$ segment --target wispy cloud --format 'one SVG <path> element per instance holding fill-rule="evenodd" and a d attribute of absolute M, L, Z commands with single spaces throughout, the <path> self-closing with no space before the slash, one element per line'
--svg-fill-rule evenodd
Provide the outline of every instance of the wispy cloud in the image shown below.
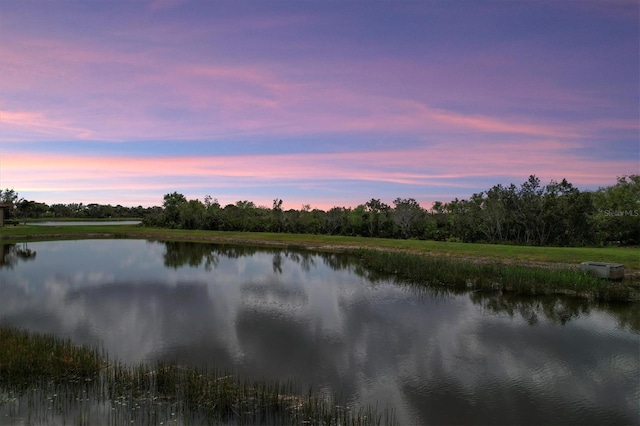
<path fill-rule="evenodd" d="M 329 81 L 292 80 L 283 68 L 261 64 L 231 65 L 213 60 L 174 63 L 164 52 L 142 51 L 126 51 L 74 41 L 26 40 L 21 45 L 1 47 L 2 53 L 7 53 L 3 78 L 13 87 L 33 87 L 43 92 L 36 95 L 38 106 L 4 97 L 6 108 L 34 118 L 20 121 L 24 134 L 31 135 L 48 126 L 47 137 L 63 139 L 71 137 L 104 141 L 158 138 L 165 139 L 191 139 L 226 138 L 241 135 L 259 135 L 263 137 L 341 132 L 397 132 L 417 134 L 436 130 L 476 132 L 563 138 L 586 137 L 582 121 L 570 121 L 562 125 L 541 117 L 514 117 L 462 112 L 432 105 L 428 101 L 388 94 L 383 95 Z M 56 108 L 58 121 L 67 124 L 58 127 L 49 125 L 42 108 L 49 110 Z M 84 129 L 71 134 L 69 129 Z M 38 70 L 24 74 L 22 70 Z M 628 127 L 633 124 L 622 121 Z"/>
<path fill-rule="evenodd" d="M 156 0 L 109 7 L 95 3 L 42 4 L 35 9 L 11 2 L 1 4 L 0 47 L 0 183 L 23 192 L 35 189 L 53 194 L 66 189 L 75 202 L 74 191 L 95 189 L 109 195 L 127 190 L 140 192 L 139 199 L 159 198 L 163 190 L 217 191 L 246 198 L 284 190 L 275 196 L 320 199 L 356 204 L 363 193 L 382 198 L 405 194 L 426 200 L 445 194 L 464 197 L 501 181 L 522 182 L 531 172 L 545 180 L 566 178 L 578 185 L 598 186 L 638 170 L 638 22 L 619 13 L 599 14 L 599 7 L 572 4 L 543 10 L 537 4 L 500 5 L 500 13 L 477 17 L 472 10 L 450 10 L 446 3 L 434 8 L 421 3 L 395 4 L 392 13 L 382 4 L 359 10 L 359 5 L 288 3 L 267 7 L 258 2 L 209 3 Z M 68 153 L 51 148 L 65 144 Z M 546 22 L 544 34 L 539 31 L 539 22 Z M 639 9 L 625 4 L 623 10 Z"/>
<path fill-rule="evenodd" d="M 92 190 L 121 190 L 158 193 L 158 200 L 163 191 L 199 188 L 207 190 L 269 186 L 286 187 L 288 182 L 295 182 L 308 188 L 330 185 L 356 185 L 361 182 L 410 186 L 424 198 L 439 188 L 465 187 L 462 183 L 469 179 L 488 178 L 494 176 L 511 177 L 513 182 L 522 182 L 533 168 L 543 180 L 568 178 L 575 185 L 592 186 L 619 174 L 621 166 L 632 172 L 635 161 L 596 161 L 578 157 L 562 145 L 550 141 L 543 144 L 508 146 L 502 144 L 452 147 L 435 146 L 419 149 L 395 151 L 270 155 L 245 155 L 190 157 L 148 157 L 144 158 L 47 154 L 28 155 L 15 152 L 3 153 L 3 177 L 20 184 L 24 190 L 40 191 L 48 187 L 53 191 Z"/>
<path fill-rule="evenodd" d="M 69 124 L 63 120 L 53 118 L 41 112 L 19 111 L 9 111 L 4 109 L 0 109 L 0 123 L 3 127 L 4 138 L 8 139 L 12 139 L 12 135 L 23 135 L 16 138 L 25 138 L 31 139 L 35 137 L 53 137 L 58 138 L 63 137 L 79 139 L 86 139 L 91 138 L 91 130 L 80 128 Z"/>

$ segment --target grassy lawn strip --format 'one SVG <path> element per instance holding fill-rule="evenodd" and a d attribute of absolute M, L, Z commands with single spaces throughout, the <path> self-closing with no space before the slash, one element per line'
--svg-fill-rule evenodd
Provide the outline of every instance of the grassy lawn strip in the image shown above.
<path fill-rule="evenodd" d="M 55 222 L 110 222 L 133 221 L 141 221 L 143 218 L 135 217 L 130 217 L 108 218 L 90 218 L 86 219 L 74 218 L 62 217 L 64 218 L 36 218 L 23 220 L 23 219 L 18 220 L 19 223 L 26 223 Z"/>
<path fill-rule="evenodd" d="M 106 238 L 118 237 L 123 238 L 146 238 L 150 239 L 259 244 L 290 246 L 298 246 L 319 249 L 343 249 L 364 248 L 408 251 L 414 253 L 462 258 L 468 260 L 481 260 L 511 263 L 550 263 L 575 265 L 585 261 L 598 261 L 624 264 L 626 269 L 632 271 L 640 271 L 640 256 L 638 248 L 614 247 L 601 248 L 581 247 L 540 247 L 409 240 L 301 234 L 177 230 L 124 225 L 56 226 L 55 227 L 20 225 L 0 228 L 0 241 L 44 240 L 49 239 Z"/>
<path fill-rule="evenodd" d="M 379 274 L 394 276 L 397 283 L 439 289 L 450 289 L 476 292 L 505 293 L 524 296 L 560 294 L 590 299 L 625 301 L 638 301 L 638 293 L 628 281 L 612 283 L 576 269 L 562 268 L 536 267 L 527 265 L 490 262 L 471 262 L 452 257 L 434 256 L 426 258 L 419 254 L 394 251 L 385 251 L 366 249 L 359 249 L 354 251 L 360 258 L 368 273 L 369 279 L 375 280 Z"/>

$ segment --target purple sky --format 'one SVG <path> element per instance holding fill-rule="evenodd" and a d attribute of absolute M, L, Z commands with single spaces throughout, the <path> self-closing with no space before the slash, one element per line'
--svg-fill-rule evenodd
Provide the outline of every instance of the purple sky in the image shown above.
<path fill-rule="evenodd" d="M 284 208 L 355 206 L 376 197 L 389 204 L 397 197 L 417 199 L 427 209 L 433 202 L 464 198 L 497 184 L 522 183 L 533 173 L 545 183 L 565 178 L 582 190 L 614 185 L 617 176 L 640 173 L 640 4 L 637 0 L 531 1 L 178 1 L 1 1 L 0 7 L 0 188 L 14 188 L 23 198 L 50 203 L 76 202 L 133 205 L 160 205 L 164 194 L 175 191 L 202 200 L 207 193 L 224 204 L 246 199 L 270 207 L 274 198 L 284 199 Z"/>

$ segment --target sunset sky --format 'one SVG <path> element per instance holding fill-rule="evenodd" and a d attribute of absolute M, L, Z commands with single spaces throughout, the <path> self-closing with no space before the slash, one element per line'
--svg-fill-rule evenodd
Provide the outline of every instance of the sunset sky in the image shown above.
<path fill-rule="evenodd" d="M 614 184 L 617 176 L 640 173 L 640 4 L 637 0 L 411 1 L 248 0 L 232 1 L 4 1 L 0 2 L 0 188 L 13 188 L 24 198 L 50 204 L 78 202 L 133 206 L 161 205 L 164 194 L 177 191 L 192 199 L 210 195 L 223 205 L 245 199 L 270 208 L 274 198 L 284 199 L 284 208 L 356 206 L 376 197 L 389 204 L 396 198 L 415 198 L 427 209 L 433 201 L 467 198 L 498 183 L 519 185 L 534 173 L 545 183 L 565 178 L 583 191 Z"/>

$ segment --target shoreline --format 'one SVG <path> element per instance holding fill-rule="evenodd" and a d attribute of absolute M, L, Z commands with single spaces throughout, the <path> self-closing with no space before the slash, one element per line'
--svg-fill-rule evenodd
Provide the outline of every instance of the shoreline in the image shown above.
<path fill-rule="evenodd" d="M 121 225 L 89 226 L 22 226 L 0 228 L 0 244 L 12 243 L 84 239 L 142 239 L 160 241 L 177 241 L 259 246 L 334 252 L 354 252 L 368 250 L 375 252 L 414 255 L 434 260 L 443 259 L 460 264 L 470 264 L 480 266 L 494 265 L 505 270 L 522 267 L 532 270 L 556 271 L 560 274 L 567 271 L 577 272 L 582 261 L 603 261 L 625 264 L 625 277 L 623 281 L 601 281 L 608 284 L 607 288 L 627 288 L 629 293 L 627 301 L 640 301 L 640 259 L 634 263 L 627 261 L 639 257 L 633 249 L 621 248 L 595 248 L 506 246 L 410 240 L 399 240 L 303 234 L 231 232 L 219 231 L 193 231 Z M 598 293 L 591 292 L 585 293 L 559 287 L 543 291 L 547 293 L 559 294 L 576 293 L 568 295 L 575 297 L 597 297 Z M 501 291 L 511 291 L 506 287 L 502 287 Z"/>
<path fill-rule="evenodd" d="M 146 227 L 133 225 L 47 226 L 17 225 L 0 228 L 0 243 L 10 242 L 80 239 L 124 238 L 238 244 L 246 244 L 287 247 L 291 246 L 316 250 L 327 250 L 372 249 L 394 251 L 403 251 L 411 253 L 459 258 L 461 260 L 485 262 L 497 261 L 507 263 L 547 266 L 578 266 L 582 261 L 599 261 L 624 264 L 626 270 L 640 274 L 640 258 L 637 247 L 581 247 L 527 246 L 450 242 L 426 240 L 407 240 L 364 237 L 336 236 L 316 234 L 260 233 L 250 232 L 186 230 Z"/>

